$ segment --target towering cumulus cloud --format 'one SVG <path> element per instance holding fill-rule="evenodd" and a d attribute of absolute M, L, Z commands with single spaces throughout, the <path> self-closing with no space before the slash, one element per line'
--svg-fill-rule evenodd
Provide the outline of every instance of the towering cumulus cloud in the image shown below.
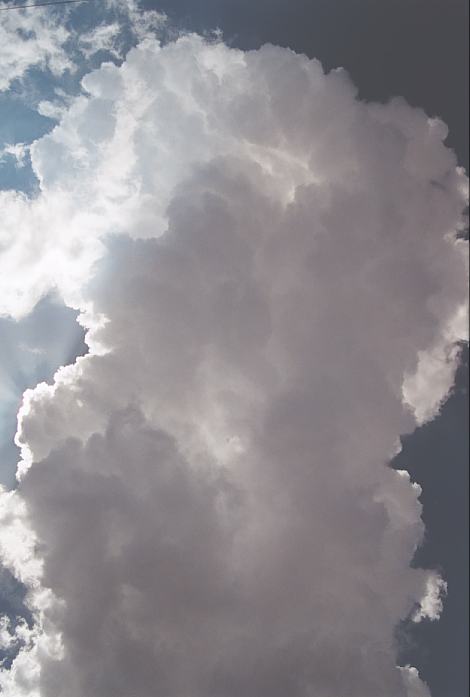
<path fill-rule="evenodd" d="M 17 646 L 17 657 L 0 678 L 5 697 L 425 697 L 430 693 L 413 667 L 397 667 L 396 626 L 406 617 L 427 621 L 438 618 L 446 583 L 433 572 L 410 567 L 423 533 L 418 486 L 388 466 L 402 434 L 434 415 L 451 387 L 466 322 L 466 244 L 459 240 L 467 181 L 444 142 L 446 126 L 396 99 L 385 105 L 361 103 L 343 70 L 324 74 L 319 63 L 272 45 L 247 53 L 190 34 L 164 46 L 147 39 L 131 51 L 120 67 L 106 63 L 83 79 L 83 93 L 71 101 L 54 130 L 31 146 L 31 157 L 41 188 L 34 200 L 13 192 L 2 193 L 2 312 L 21 317 L 52 287 L 60 291 L 66 303 L 80 310 L 91 352 L 56 374 L 54 383 L 26 392 L 20 413 L 17 440 L 22 449 L 18 490 L 1 494 L 1 559 L 27 587 L 34 624 L 2 624 L 3 640 Z"/>

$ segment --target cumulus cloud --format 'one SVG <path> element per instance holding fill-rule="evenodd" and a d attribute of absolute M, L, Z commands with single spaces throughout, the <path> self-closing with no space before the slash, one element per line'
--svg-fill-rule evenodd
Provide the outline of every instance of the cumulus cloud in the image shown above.
<path fill-rule="evenodd" d="M 34 621 L 31 637 L 0 681 L 6 697 L 151 697 L 156 694 L 168 697 L 339 697 L 429 697 L 414 667 L 396 667 L 395 626 L 421 607 L 421 619 L 438 617 L 443 583 L 434 573 L 409 566 L 423 533 L 418 486 L 388 466 L 401 434 L 434 415 L 452 384 L 459 341 L 465 339 L 466 285 L 465 244 L 459 239 L 468 180 L 445 145 L 445 125 L 396 99 L 385 105 L 361 103 L 344 70 L 325 74 L 319 63 L 272 45 L 247 53 L 190 34 L 164 46 L 145 38 L 119 66 L 106 63 L 83 79 L 83 93 L 71 100 L 53 131 L 31 145 L 31 160 L 42 189 L 35 199 L 3 191 L 1 310 L 22 317 L 53 287 L 79 311 L 91 352 L 57 373 L 53 384 L 26 391 L 16 439 L 22 450 L 18 490 L 2 494 L 1 560 L 28 586 Z"/>

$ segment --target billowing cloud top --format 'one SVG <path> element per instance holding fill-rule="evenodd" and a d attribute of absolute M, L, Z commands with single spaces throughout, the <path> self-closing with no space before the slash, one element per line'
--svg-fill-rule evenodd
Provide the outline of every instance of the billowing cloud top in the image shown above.
<path fill-rule="evenodd" d="M 1 312 L 20 318 L 51 288 L 80 311 L 91 352 L 57 373 L 53 386 L 43 384 L 25 394 L 16 440 L 22 449 L 18 490 L 1 495 L 2 561 L 27 585 L 34 626 L 3 624 L 2 635 L 19 650 L 11 668 L 0 673 L 5 697 L 337 697 L 424 697 L 430 694 L 413 667 L 396 667 L 395 627 L 405 617 L 437 619 L 446 585 L 435 573 L 409 567 L 423 533 L 417 487 L 406 474 L 387 468 L 401 434 L 434 415 L 451 387 L 466 320 L 466 244 L 459 239 L 468 181 L 444 143 L 446 126 L 397 99 L 386 105 L 361 103 L 344 70 L 325 75 L 319 63 L 272 45 L 246 53 L 191 34 L 162 45 L 152 38 L 143 39 L 119 65 L 105 63 L 82 79 L 83 92 L 61 107 L 42 105 L 56 114 L 57 127 L 30 146 L 31 162 L 41 188 L 35 199 L 14 191 L 2 192 Z"/>

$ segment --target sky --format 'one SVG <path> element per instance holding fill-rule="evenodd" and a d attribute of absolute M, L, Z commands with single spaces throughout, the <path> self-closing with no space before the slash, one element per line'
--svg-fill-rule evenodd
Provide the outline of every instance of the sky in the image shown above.
<path fill-rule="evenodd" d="M 468 694 L 468 398 L 466 209 L 468 201 L 467 3 L 459 0 L 237 1 L 142 3 L 113 1 L 0 13 L 0 483 L 0 690 L 8 697 L 346 697 L 463 697 Z"/>

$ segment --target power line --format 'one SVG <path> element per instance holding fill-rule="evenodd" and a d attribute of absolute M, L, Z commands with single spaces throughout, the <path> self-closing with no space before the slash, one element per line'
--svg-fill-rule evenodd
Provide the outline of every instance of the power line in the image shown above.
<path fill-rule="evenodd" d="M 53 5 L 61 5 L 86 2 L 90 0 L 50 0 L 50 1 L 33 4 L 28 4 L 18 5 L 12 6 L 0 7 L 0 12 L 3 11 L 15 10 L 27 8 L 41 7 Z"/>

